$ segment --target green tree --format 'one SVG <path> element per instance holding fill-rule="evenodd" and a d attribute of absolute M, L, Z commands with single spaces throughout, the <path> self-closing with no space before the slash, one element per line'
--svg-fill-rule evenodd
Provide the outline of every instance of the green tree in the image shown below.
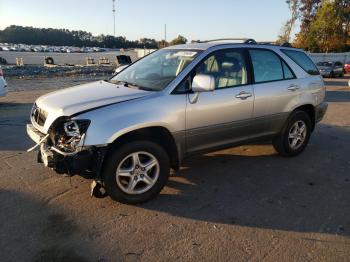
<path fill-rule="evenodd" d="M 170 45 L 174 45 L 185 44 L 187 43 L 187 39 L 183 36 L 179 35 L 177 38 L 173 39 L 170 43 Z"/>
<path fill-rule="evenodd" d="M 294 43 L 295 46 L 306 49 L 307 47 L 307 38 L 308 36 L 311 23 L 314 20 L 319 7 L 320 7 L 322 0 L 300 0 L 299 9 L 299 18 L 301 23 L 299 32 L 296 36 Z"/>
<path fill-rule="evenodd" d="M 299 16 L 301 24 L 299 33 L 296 36 L 294 43 L 295 46 L 301 48 L 314 52 L 338 52 L 345 51 L 350 49 L 349 31 L 350 31 L 350 0 L 300 0 L 299 7 Z M 281 34 L 280 38 L 281 40 L 287 33 L 285 35 Z M 287 28 L 285 31 L 288 32 Z"/>
<path fill-rule="evenodd" d="M 307 35 L 305 32 L 301 31 L 297 37 L 297 46 L 308 50 L 312 52 L 339 52 L 349 50 L 347 43 L 349 39 L 349 16 L 350 14 L 349 1 L 339 0 L 323 0 L 315 15 L 313 20 L 308 24 Z"/>

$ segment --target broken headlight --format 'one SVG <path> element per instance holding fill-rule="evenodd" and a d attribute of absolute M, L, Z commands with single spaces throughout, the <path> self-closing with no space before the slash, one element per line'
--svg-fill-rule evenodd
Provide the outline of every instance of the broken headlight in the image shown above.
<path fill-rule="evenodd" d="M 84 138 L 86 132 L 90 124 L 90 120 L 70 120 L 63 123 L 63 128 L 59 134 L 56 141 L 57 141 L 56 145 L 58 149 L 63 151 L 67 153 L 71 153 L 76 151 L 77 148 L 83 146 Z"/>
<path fill-rule="evenodd" d="M 80 136 L 86 132 L 90 124 L 90 120 L 70 120 L 72 121 L 65 122 L 64 125 L 64 130 L 67 136 L 70 137 L 75 137 Z"/>

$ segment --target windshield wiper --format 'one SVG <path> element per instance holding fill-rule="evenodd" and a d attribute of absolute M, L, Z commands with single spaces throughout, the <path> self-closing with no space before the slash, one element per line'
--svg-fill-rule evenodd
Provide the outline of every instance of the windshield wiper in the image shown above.
<path fill-rule="evenodd" d="M 125 87 L 133 88 L 142 90 L 147 91 L 157 91 L 151 88 L 141 86 L 134 83 L 131 83 L 127 81 L 110 80 L 109 81 L 109 82 L 117 85 L 120 84 L 124 86 Z"/>

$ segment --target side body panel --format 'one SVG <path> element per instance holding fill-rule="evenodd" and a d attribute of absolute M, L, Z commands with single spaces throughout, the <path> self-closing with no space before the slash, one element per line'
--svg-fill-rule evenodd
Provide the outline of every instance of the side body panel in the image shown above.
<path fill-rule="evenodd" d="M 239 140 L 245 139 L 251 135 L 249 127 L 253 111 L 253 90 L 250 84 L 245 86 L 235 87 L 215 90 L 212 92 L 204 92 L 199 94 L 198 102 L 194 103 L 189 102 L 194 94 L 188 94 L 186 117 L 186 137 L 187 153 L 190 154 L 210 148 L 217 147 L 225 144 L 229 144 Z M 234 97 L 242 92 L 250 93 L 252 96 L 244 100 Z"/>
<path fill-rule="evenodd" d="M 79 115 L 74 118 L 79 119 L 90 119 L 92 120 L 87 132 L 84 145 L 86 146 L 103 145 L 111 143 L 124 134 L 139 129 L 149 127 L 164 127 L 171 133 L 176 140 L 178 149 L 182 152 L 184 147 L 185 116 L 186 102 L 186 95 L 171 95 L 160 93 L 151 97 L 147 97 L 114 105 L 109 106 L 85 113 Z"/>
<path fill-rule="evenodd" d="M 258 134 L 264 132 L 263 136 L 278 133 L 282 128 L 291 112 L 297 108 L 304 105 L 311 105 L 315 106 L 319 104 L 324 100 L 325 94 L 325 87 L 322 77 L 318 75 L 313 76 L 306 73 L 303 69 L 287 56 L 279 50 L 273 50 L 289 65 L 296 77 L 295 79 L 277 81 L 264 83 L 258 83 L 253 85 L 255 97 L 253 118 L 252 120 L 252 124 Z"/>

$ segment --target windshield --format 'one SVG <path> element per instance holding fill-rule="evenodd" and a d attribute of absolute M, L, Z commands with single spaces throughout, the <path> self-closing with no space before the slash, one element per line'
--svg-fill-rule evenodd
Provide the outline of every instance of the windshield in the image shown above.
<path fill-rule="evenodd" d="M 331 67 L 333 64 L 332 62 L 321 62 L 317 63 L 317 66 Z"/>
<path fill-rule="evenodd" d="M 111 79 L 114 82 L 122 82 L 129 86 L 133 86 L 142 89 L 153 91 L 158 91 L 162 90 L 184 70 L 194 59 L 199 53 L 199 51 L 185 50 L 175 50 L 163 49 L 155 52 L 138 61 L 127 68 Z"/>

